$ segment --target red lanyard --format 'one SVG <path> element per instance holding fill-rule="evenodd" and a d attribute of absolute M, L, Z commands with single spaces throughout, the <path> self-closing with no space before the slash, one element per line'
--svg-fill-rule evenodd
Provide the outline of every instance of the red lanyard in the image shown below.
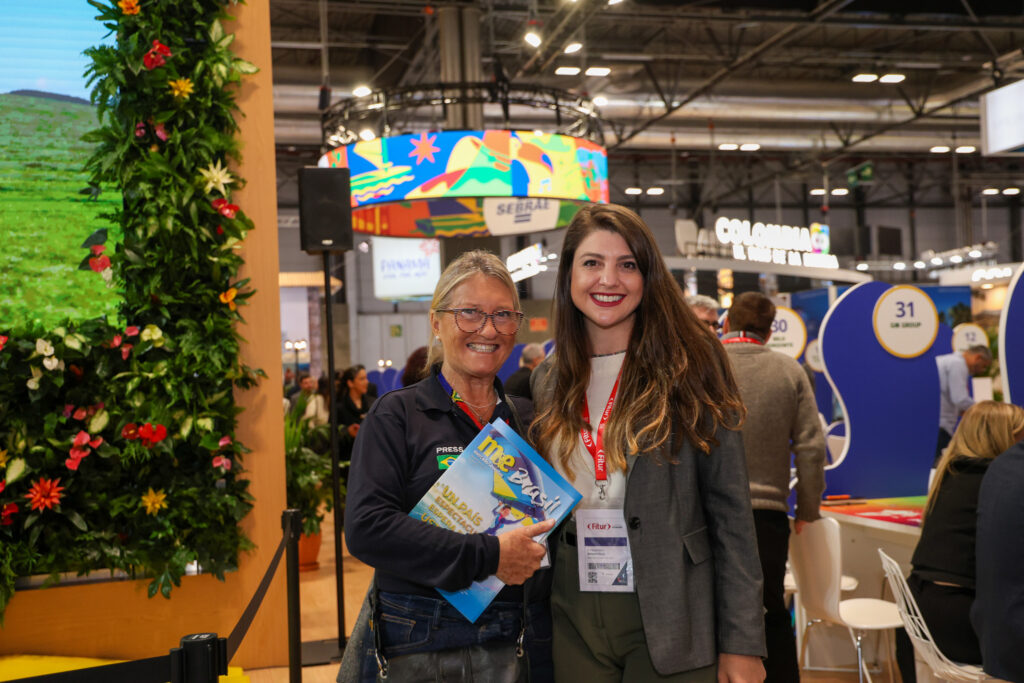
<path fill-rule="evenodd" d="M 471 419 L 478 429 L 483 429 L 484 426 L 477 416 L 474 414 L 458 393 L 442 375 L 438 373 L 437 377 L 442 386 L 449 395 L 454 403 Z"/>
<path fill-rule="evenodd" d="M 745 342 L 749 343 L 753 343 L 759 345 L 764 345 L 765 342 L 751 337 L 743 336 L 739 336 L 720 340 L 724 344 Z"/>
<path fill-rule="evenodd" d="M 594 461 L 595 478 L 599 491 L 599 497 L 603 500 L 606 495 L 607 467 L 605 453 L 603 446 L 603 436 L 606 423 L 614 405 L 621 374 L 621 369 L 612 388 L 609 398 L 598 425 L 596 437 L 585 427 L 581 428 L 580 432 L 585 447 L 591 455 Z M 588 400 L 584 394 L 582 410 L 582 417 L 585 422 L 590 423 Z"/>

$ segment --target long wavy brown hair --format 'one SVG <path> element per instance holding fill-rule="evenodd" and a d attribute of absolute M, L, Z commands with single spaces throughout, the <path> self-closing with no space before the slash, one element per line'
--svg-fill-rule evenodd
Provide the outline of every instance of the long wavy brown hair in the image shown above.
<path fill-rule="evenodd" d="M 618 205 L 594 205 L 581 208 L 568 227 L 560 257 L 553 305 L 554 309 L 556 352 L 551 371 L 554 384 L 552 399 L 543 406 L 531 429 L 532 438 L 549 460 L 557 458 L 566 472 L 572 472 L 570 463 L 581 427 L 588 426 L 581 417 L 581 406 L 590 380 L 592 347 L 584 326 L 584 316 L 571 299 L 571 282 L 574 257 L 581 242 L 595 230 L 606 230 L 620 235 L 631 250 L 643 279 L 643 290 L 624 361 L 618 396 L 605 429 L 605 451 L 610 470 L 625 470 L 627 455 L 654 453 L 668 441 L 674 429 L 701 451 L 708 453 L 718 444 L 715 435 L 718 428 L 738 429 L 744 410 L 724 349 L 706 325 L 691 312 L 678 285 L 665 265 L 651 231 L 637 214 Z"/>

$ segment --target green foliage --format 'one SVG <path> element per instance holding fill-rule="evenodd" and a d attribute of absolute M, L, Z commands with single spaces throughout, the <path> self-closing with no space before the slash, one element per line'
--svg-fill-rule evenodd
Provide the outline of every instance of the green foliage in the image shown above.
<path fill-rule="evenodd" d="M 286 486 L 288 507 L 300 510 L 303 521 L 303 532 L 310 535 L 318 533 L 325 514 L 333 509 L 333 483 L 331 477 L 331 457 L 316 451 L 329 440 L 329 427 L 325 425 L 317 427 L 310 426 L 307 419 L 302 418 L 305 408 L 302 399 L 285 417 Z"/>
<path fill-rule="evenodd" d="M 238 309 L 253 293 L 237 275 L 242 262 L 236 247 L 253 224 L 230 198 L 242 180 L 216 171 L 237 157 L 234 83 L 255 67 L 234 57 L 221 23 L 225 1 L 147 0 L 138 15 L 127 15 L 111 0 L 90 2 L 116 37 L 116 45 L 89 49 L 92 98 L 100 113 L 100 127 L 83 136 L 95 149 L 86 166 L 89 184 L 124 197 L 105 214 L 110 231 L 94 227 L 74 239 L 87 274 L 121 294 L 118 323 L 107 317 L 55 324 L 27 320 L 0 329 L 0 607 L 0 615 L 12 595 L 15 576 L 114 569 L 151 579 L 149 594 L 168 597 L 191 561 L 219 577 L 237 567 L 239 553 L 253 547 L 238 524 L 253 506 L 241 460 L 247 449 L 234 438 L 238 412 L 233 391 L 252 387 L 262 373 L 239 362 Z M 187 97 L 174 95 L 170 82 L 189 78 L 193 89 Z M 151 69 L 155 41 L 172 54 Z M 107 234 L 121 237 L 108 249 Z"/>

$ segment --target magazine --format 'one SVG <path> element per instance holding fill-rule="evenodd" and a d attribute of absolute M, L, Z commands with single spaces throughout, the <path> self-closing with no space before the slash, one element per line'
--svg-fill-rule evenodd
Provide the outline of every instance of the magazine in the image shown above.
<path fill-rule="evenodd" d="M 409 513 L 413 518 L 461 533 L 480 533 L 499 535 L 516 528 L 554 519 L 558 525 L 581 499 L 581 495 L 524 440 L 500 418 L 487 424 Z M 475 622 L 505 584 L 494 575 L 458 591 L 437 590 L 470 621 Z M 534 537 L 539 543 L 548 535 Z"/>

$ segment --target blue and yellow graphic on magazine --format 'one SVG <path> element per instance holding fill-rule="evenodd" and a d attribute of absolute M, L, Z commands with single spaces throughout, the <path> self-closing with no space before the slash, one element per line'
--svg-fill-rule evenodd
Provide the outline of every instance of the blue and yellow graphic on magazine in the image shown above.
<path fill-rule="evenodd" d="M 499 535 L 520 526 L 528 526 L 553 518 L 559 523 L 581 499 L 581 495 L 504 421 L 498 419 L 486 425 L 409 513 L 413 518 L 461 533 L 480 533 Z M 495 575 L 459 591 L 437 590 L 471 622 L 475 622 L 504 585 Z M 534 538 L 540 543 L 546 534 Z"/>

